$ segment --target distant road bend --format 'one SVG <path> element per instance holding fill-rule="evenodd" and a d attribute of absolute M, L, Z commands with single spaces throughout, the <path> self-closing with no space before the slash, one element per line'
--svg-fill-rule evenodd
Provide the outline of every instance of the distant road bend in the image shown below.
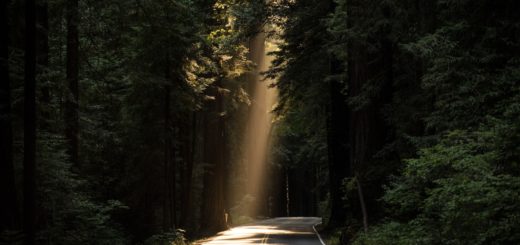
<path fill-rule="evenodd" d="M 220 233 L 214 238 L 202 244 L 207 245 L 225 244 L 226 245 L 249 244 L 294 245 L 324 245 L 323 241 L 315 229 L 314 226 L 321 223 L 321 218 L 313 217 L 283 217 L 279 218 L 269 219 L 234 228 Z"/>

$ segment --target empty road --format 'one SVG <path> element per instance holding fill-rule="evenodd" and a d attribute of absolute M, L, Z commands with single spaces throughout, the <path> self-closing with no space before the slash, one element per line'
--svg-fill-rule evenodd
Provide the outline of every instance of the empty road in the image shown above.
<path fill-rule="evenodd" d="M 224 244 L 228 245 L 239 244 L 251 244 L 304 245 L 324 245 L 320 240 L 319 236 L 315 231 L 313 227 L 315 225 L 321 223 L 321 218 L 313 217 L 284 217 L 265 220 L 234 228 L 220 233 L 212 239 L 201 244 L 208 245 Z"/>

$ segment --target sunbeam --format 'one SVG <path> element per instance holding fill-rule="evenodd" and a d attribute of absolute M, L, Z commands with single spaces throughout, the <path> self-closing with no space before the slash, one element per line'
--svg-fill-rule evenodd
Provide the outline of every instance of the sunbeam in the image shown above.
<path fill-rule="evenodd" d="M 276 101 L 277 96 L 275 88 L 268 88 L 272 81 L 264 78 L 263 72 L 267 71 L 273 59 L 267 54 L 276 47 L 266 39 L 265 33 L 261 32 L 250 42 L 250 56 L 252 61 L 257 65 L 250 77 L 252 85 L 251 92 L 251 105 L 246 128 L 243 145 L 245 145 L 244 158 L 246 166 L 247 182 L 247 195 L 253 197 L 253 202 L 246 211 L 248 215 L 253 217 L 260 214 L 262 209 L 261 201 L 266 200 L 265 196 L 265 187 L 267 154 L 269 150 L 270 135 L 272 123 L 272 118 L 271 111 Z"/>

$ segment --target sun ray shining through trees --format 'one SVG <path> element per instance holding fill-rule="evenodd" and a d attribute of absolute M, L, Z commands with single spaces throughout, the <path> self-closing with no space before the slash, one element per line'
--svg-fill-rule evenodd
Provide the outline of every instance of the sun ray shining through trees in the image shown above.
<path fill-rule="evenodd" d="M 520 2 L 516 0 L 420 0 L 5 0 L 1 2 L 0 47 L 0 244 L 324 244 L 487 244 L 520 244 Z"/>
<path fill-rule="evenodd" d="M 271 87 L 272 81 L 268 79 L 264 79 L 263 72 L 267 71 L 271 63 L 271 59 L 268 53 L 272 51 L 274 44 L 266 39 L 266 34 L 262 31 L 250 40 L 249 44 L 250 56 L 250 60 L 257 65 L 253 73 L 249 77 L 251 85 L 249 89 L 250 99 L 251 103 L 243 140 L 245 151 L 241 160 L 246 169 L 246 196 L 253 199 L 246 209 L 244 214 L 253 217 L 261 215 L 265 216 L 268 215 L 269 203 L 268 204 L 269 196 L 266 188 L 269 183 L 267 178 L 268 164 L 268 154 L 271 149 L 269 143 L 271 135 L 272 125 L 272 116 L 271 112 L 276 101 L 276 93 L 275 88 Z"/>

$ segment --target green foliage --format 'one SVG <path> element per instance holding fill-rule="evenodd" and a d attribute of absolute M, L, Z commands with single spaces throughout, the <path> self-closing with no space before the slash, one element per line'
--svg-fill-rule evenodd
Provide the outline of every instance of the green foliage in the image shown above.
<path fill-rule="evenodd" d="M 249 211 L 251 206 L 255 204 L 255 202 L 257 202 L 256 198 L 248 194 L 246 194 L 238 201 L 236 205 L 230 208 L 229 213 L 230 216 L 232 220 L 231 221 L 231 225 L 234 226 L 238 226 L 254 222 L 255 221 L 253 217 L 250 217 L 250 213 Z"/>
<path fill-rule="evenodd" d="M 375 228 L 367 235 L 360 238 L 357 244 L 511 244 L 519 243 L 520 211 L 520 194 L 520 177 L 504 172 L 499 166 L 503 163 L 495 142 L 502 141 L 493 131 L 452 131 L 440 144 L 422 150 L 418 158 L 408 160 L 403 171 L 403 175 L 396 179 L 386 192 L 384 199 L 397 221 L 386 223 Z"/>
<path fill-rule="evenodd" d="M 249 102 L 244 75 L 253 68 L 245 42 L 250 36 L 255 34 L 266 18 L 265 1 L 147 1 L 104 1 L 80 0 L 78 25 L 80 49 L 79 119 L 80 165 L 71 166 L 63 137 L 63 103 L 69 95 L 66 73 L 67 30 L 66 25 L 66 1 L 53 1 L 41 1 L 43 7 L 38 9 L 38 21 L 48 21 L 48 30 L 43 22 L 38 24 L 43 36 L 38 38 L 38 55 L 48 57 L 48 63 L 38 64 L 39 137 L 38 142 L 38 225 L 40 242 L 51 244 L 124 244 L 140 242 L 151 236 L 174 228 L 172 224 L 164 224 L 166 213 L 163 201 L 167 197 L 164 176 L 165 148 L 170 147 L 177 186 L 186 184 L 180 171 L 185 171 L 188 160 L 192 154 L 194 195 L 189 220 L 192 235 L 198 225 L 196 221 L 202 182 L 201 118 L 206 111 L 207 102 L 215 99 L 206 92 L 214 88 L 225 96 L 224 108 L 216 116 L 225 116 L 232 122 L 240 111 L 247 107 Z M 23 68 L 23 50 L 17 43 L 23 43 L 23 35 L 17 33 L 23 30 L 23 0 L 9 2 L 10 24 L 10 74 L 12 82 L 16 170 L 19 175 L 22 163 Z M 185 244 L 184 232 L 177 231 L 151 237 L 148 242 Z M 234 141 L 233 149 L 238 148 L 238 134 L 229 133 Z M 39 50 L 46 34 L 49 50 Z M 179 218 L 181 200 L 173 200 Z M 48 20 L 39 19 L 48 9 Z M 165 127 L 167 114 L 171 119 Z M 165 112 L 165 104 L 169 104 L 169 111 Z M 172 192 L 181 193 L 178 187 Z M 237 126 L 230 122 L 227 127 Z"/>
<path fill-rule="evenodd" d="M 175 184 L 186 184 L 183 178 L 190 157 L 193 165 L 193 219 L 198 216 L 204 174 L 202 133 L 206 128 L 200 122 L 223 118 L 226 124 L 221 135 L 230 162 L 239 162 L 244 146 L 240 145 L 244 119 L 250 103 L 247 75 L 255 66 L 250 60 L 247 42 L 261 30 L 268 30 L 268 36 L 278 41 L 273 64 L 266 76 L 274 79 L 279 95 L 273 132 L 277 143 L 268 158 L 285 171 L 313 171 L 313 192 L 318 193 L 328 185 L 332 145 L 331 117 L 344 116 L 345 144 L 349 157 L 344 159 L 350 176 L 344 180 L 345 203 L 350 209 L 346 232 L 356 244 L 520 244 L 520 53 L 520 18 L 517 1 L 455 0 L 412 1 L 408 0 L 303 0 L 293 1 L 197 0 L 79 1 L 80 65 L 80 166 L 71 166 L 64 138 L 63 103 L 69 95 L 66 82 L 66 0 L 48 1 L 48 51 L 38 50 L 39 55 L 48 56 L 48 63 L 38 63 L 39 134 L 38 139 L 38 214 L 39 242 L 51 244 L 123 244 L 143 241 L 147 244 L 185 244 L 185 233 L 166 222 L 168 194 L 179 192 L 180 187 L 170 188 L 169 180 L 177 177 Z M 23 126 L 23 0 L 9 2 L 10 40 L 9 46 L 15 169 L 21 175 Z M 361 178 L 365 190 L 370 229 L 366 234 L 358 232 L 356 179 Z M 239 220 L 248 221 L 248 217 L 241 216 L 254 200 L 245 195 L 230 212 Z M 330 192 L 318 197 L 320 214 L 330 210 Z M 331 104 L 344 102 L 349 106 L 336 111 Z M 170 206 L 183 206 L 180 200 L 168 200 Z M 213 109 L 216 99 L 222 99 L 222 108 Z M 233 184 L 247 181 L 238 178 L 228 181 Z M 199 224 L 193 221 L 190 228 L 196 229 Z"/>
<path fill-rule="evenodd" d="M 64 149 L 64 141 L 61 137 L 51 134 L 44 135 L 40 141 L 41 153 L 40 158 L 45 167 L 40 169 L 39 179 L 40 185 L 39 190 L 42 207 L 45 211 L 45 229 L 40 232 L 39 239 L 43 242 L 49 244 L 71 244 L 75 243 L 88 244 L 126 244 L 127 242 L 125 235 L 111 217 L 112 214 L 127 208 L 118 201 L 114 200 L 109 200 L 105 202 L 96 202 L 85 190 L 85 181 L 73 172 Z"/>
<path fill-rule="evenodd" d="M 279 146 L 275 148 L 273 153 L 278 163 L 292 167 L 307 166 L 312 163 L 318 165 L 327 164 L 326 126 L 327 110 L 329 99 L 328 82 L 324 79 L 329 72 L 328 55 L 327 50 L 322 48 L 328 35 L 323 27 L 323 20 L 327 13 L 324 3 L 317 1 L 300 1 L 279 6 L 275 3 L 270 7 L 274 8 L 271 18 L 272 25 L 281 30 L 277 35 L 284 41 L 279 44 L 279 49 L 272 54 L 275 58 L 273 65 L 267 75 L 276 79 L 275 85 L 279 92 L 279 100 L 274 112 L 278 114 L 276 124 L 276 133 Z"/>
<path fill-rule="evenodd" d="M 184 235 L 185 231 L 179 229 L 177 230 L 172 232 L 168 232 L 151 236 L 151 237 L 145 240 L 144 245 L 184 245 L 188 244 Z"/>
<path fill-rule="evenodd" d="M 329 234 L 325 237 L 325 243 L 329 245 L 340 245 L 341 243 L 341 230 L 335 230 L 335 231 Z"/>
<path fill-rule="evenodd" d="M 489 6 L 483 1 L 436 1 L 428 5 L 437 10 L 424 17 L 416 28 L 422 28 L 414 35 L 401 37 L 401 53 L 413 55 L 412 61 L 421 63 L 420 76 L 401 75 L 398 85 L 412 84 L 414 77 L 419 79 L 414 87 L 407 85 L 406 90 L 398 90 L 396 95 L 403 96 L 407 94 L 418 104 L 430 101 L 431 106 L 423 106 L 426 110 L 417 115 L 422 115 L 425 131 L 422 135 L 411 137 L 406 134 L 418 132 L 404 128 L 400 131 L 418 151 L 418 156 L 403 161 L 404 167 L 386 190 L 383 200 L 387 204 L 389 218 L 372 227 L 369 233 L 360 235 L 354 244 L 515 244 L 519 242 L 519 200 L 520 181 L 518 168 L 518 109 L 519 101 L 518 52 L 517 43 L 509 33 L 519 28 L 519 19 L 509 14 L 510 2 Z M 398 99 L 390 117 L 398 129 L 410 123 L 400 120 L 406 112 L 417 113 L 417 109 Z M 403 7 L 403 12 L 414 13 L 411 9 Z M 465 12 L 466 9 L 475 9 L 472 13 Z"/>
<path fill-rule="evenodd" d="M 374 245 L 378 244 L 383 245 L 390 245 L 397 244 L 401 245 L 424 244 L 441 244 L 431 240 L 431 232 L 423 229 L 423 227 L 415 225 L 415 223 L 408 224 L 404 224 L 396 222 L 389 222 L 382 225 L 373 227 L 367 234 L 360 234 L 353 244 L 360 245 Z"/>
<path fill-rule="evenodd" d="M 234 19 L 234 23 L 232 25 L 233 29 L 236 29 L 237 33 L 242 36 L 243 39 L 250 37 L 260 31 L 259 28 L 264 25 L 267 18 L 268 10 L 265 1 L 257 0 L 248 1 L 240 0 L 230 1 L 226 3 L 230 8 L 230 14 L 227 15 L 233 19 Z"/>

